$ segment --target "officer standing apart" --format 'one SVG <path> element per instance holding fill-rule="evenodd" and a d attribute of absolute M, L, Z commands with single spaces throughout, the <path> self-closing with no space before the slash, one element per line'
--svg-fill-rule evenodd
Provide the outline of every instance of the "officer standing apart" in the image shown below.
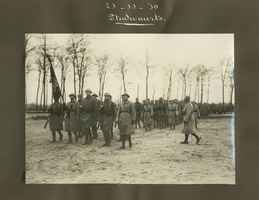
<path fill-rule="evenodd" d="M 149 104 L 149 100 L 148 99 L 145 101 L 145 105 L 143 109 L 141 117 L 142 115 L 143 117 L 143 122 L 145 125 L 146 131 L 149 131 L 147 130 L 151 131 L 151 127 L 153 119 L 153 107 Z"/>
<path fill-rule="evenodd" d="M 186 104 L 186 105 L 183 110 L 184 116 L 184 120 L 183 118 L 184 123 L 184 127 L 182 131 L 183 134 L 185 134 L 185 140 L 180 144 L 188 144 L 188 140 L 189 134 L 191 134 L 197 139 L 196 144 L 198 144 L 201 138 L 202 137 L 198 137 L 196 134 L 197 131 L 195 127 L 195 121 L 193 113 L 193 107 L 190 101 L 190 97 L 188 96 L 187 95 L 184 99 L 184 101 Z"/>
<path fill-rule="evenodd" d="M 51 114 L 49 123 L 50 131 L 52 131 L 52 141 L 49 143 L 55 143 L 56 141 L 56 131 L 57 131 L 60 137 L 59 136 L 59 141 L 62 141 L 63 137 L 63 133 L 62 135 L 61 130 L 63 130 L 63 107 L 62 103 L 58 102 L 58 98 L 55 97 L 54 100 L 55 101 L 50 107 L 48 110 L 49 113 Z"/>
<path fill-rule="evenodd" d="M 75 142 L 79 141 L 78 140 L 77 134 L 78 130 L 78 116 L 77 116 L 79 112 L 79 106 L 77 102 L 76 101 L 76 95 L 74 94 L 70 94 L 69 96 L 71 101 L 68 103 L 67 104 L 65 108 L 66 113 L 65 120 L 65 129 L 68 133 L 69 141 L 66 143 L 68 144 L 72 143 L 72 131 L 75 136 Z"/>
<path fill-rule="evenodd" d="M 101 118 L 101 129 L 103 133 L 104 136 L 105 144 L 101 146 L 111 146 L 111 142 L 110 131 L 112 130 L 114 121 L 116 120 L 116 106 L 110 99 L 110 95 L 109 93 L 105 93 L 104 95 L 105 99 L 102 106 L 100 110 Z"/>
<path fill-rule="evenodd" d="M 87 96 L 83 99 L 82 104 L 80 107 L 81 111 L 81 119 L 83 122 L 83 132 L 85 136 L 85 142 L 81 145 L 91 144 L 93 140 L 91 133 L 90 127 L 92 126 L 93 120 L 97 118 L 97 113 L 98 113 L 96 101 L 91 97 L 91 93 L 92 93 L 90 89 L 87 89 L 85 92 Z"/>
<path fill-rule="evenodd" d="M 129 141 L 129 147 L 132 147 L 131 136 L 131 134 L 135 132 L 134 126 L 133 126 L 136 120 L 136 115 L 133 103 L 132 103 L 128 100 L 129 96 L 126 92 L 122 96 L 122 100 L 123 100 L 119 107 L 118 116 L 119 114 L 119 133 L 121 137 L 122 142 L 122 146 L 118 149 L 124 149 L 125 147 L 125 141 L 128 137 Z"/>

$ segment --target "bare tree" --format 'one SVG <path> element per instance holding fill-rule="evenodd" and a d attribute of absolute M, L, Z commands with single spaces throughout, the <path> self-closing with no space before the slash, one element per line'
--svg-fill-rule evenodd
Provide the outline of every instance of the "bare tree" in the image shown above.
<path fill-rule="evenodd" d="M 200 70 L 201 84 L 201 103 L 203 103 L 203 90 L 205 78 L 206 78 L 210 70 L 210 69 L 207 68 L 203 65 L 202 64 Z"/>
<path fill-rule="evenodd" d="M 127 60 L 127 58 L 121 56 L 119 61 L 118 62 L 119 66 L 118 64 L 117 72 L 118 71 L 120 72 L 123 86 L 124 92 L 126 92 L 126 85 L 125 76 L 128 70 L 127 64 L 128 66 L 129 62 Z"/>
<path fill-rule="evenodd" d="M 153 86 L 153 93 L 152 98 L 153 102 L 155 99 L 154 98 L 156 90 L 156 85 L 158 84 L 155 83 L 151 85 Z"/>
<path fill-rule="evenodd" d="M 235 82 L 234 79 L 235 81 L 234 76 L 234 62 L 233 57 L 230 56 L 229 59 L 229 64 L 231 68 L 230 77 L 230 103 L 232 104 L 233 95 Z"/>
<path fill-rule="evenodd" d="M 216 69 L 217 74 L 217 78 L 221 80 L 222 84 L 222 99 L 223 105 L 225 101 L 224 100 L 224 90 L 226 85 L 229 80 L 229 76 L 230 76 L 232 71 L 231 66 L 231 60 L 228 58 L 224 58 L 220 60 L 218 66 L 217 71 Z"/>
<path fill-rule="evenodd" d="M 102 55 L 98 57 L 96 57 L 97 67 L 97 71 L 99 78 L 99 98 L 102 102 L 104 93 L 104 88 L 106 80 L 106 76 L 108 69 L 109 71 L 110 66 L 108 62 L 109 61 L 109 57 L 106 53 L 105 51 L 105 54 Z"/>
<path fill-rule="evenodd" d="M 167 99 L 168 101 L 171 97 L 172 93 L 172 85 L 173 73 L 175 69 L 175 64 L 170 64 L 165 68 L 164 69 L 166 76 L 168 76 L 168 85 L 169 83 L 168 88 L 167 95 Z"/>
<path fill-rule="evenodd" d="M 186 96 L 186 90 L 188 78 L 189 78 L 192 71 L 191 69 L 190 71 L 189 65 L 190 64 L 186 63 L 183 68 L 178 68 L 178 73 L 180 76 L 182 80 L 183 84 L 183 93 L 182 91 L 183 96 L 181 97 Z"/>
<path fill-rule="evenodd" d="M 41 74 L 43 70 L 43 65 L 40 58 L 36 58 L 36 60 L 35 61 L 38 66 L 38 70 L 39 74 L 38 79 L 38 85 L 36 95 L 36 110 L 38 110 L 38 97 L 40 86 L 41 80 L 40 82 L 41 78 Z"/>

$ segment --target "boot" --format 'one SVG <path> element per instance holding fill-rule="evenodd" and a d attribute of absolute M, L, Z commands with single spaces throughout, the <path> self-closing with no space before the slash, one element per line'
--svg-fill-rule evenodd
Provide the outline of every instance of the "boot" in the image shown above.
<path fill-rule="evenodd" d="M 51 142 L 49 143 L 55 143 L 56 141 L 56 132 L 54 131 L 52 131 L 52 138 L 53 138 Z"/>
<path fill-rule="evenodd" d="M 122 146 L 118 149 L 125 149 L 125 136 L 123 135 L 121 135 L 122 142 Z"/>
<path fill-rule="evenodd" d="M 83 133 L 85 137 L 85 142 L 81 145 L 85 145 L 88 144 L 88 136 L 87 131 L 83 131 Z"/>
<path fill-rule="evenodd" d="M 59 141 L 62 141 L 63 139 L 63 135 L 60 130 L 58 131 L 56 132 L 58 132 L 60 137 L 59 136 Z"/>
<path fill-rule="evenodd" d="M 129 146 L 131 149 L 132 146 L 131 135 L 129 135 Z"/>
<path fill-rule="evenodd" d="M 192 134 L 196 139 L 196 144 L 198 144 L 201 138 L 202 137 L 198 137 L 196 134 Z"/>
<path fill-rule="evenodd" d="M 173 130 L 175 130 L 175 124 L 174 122 L 174 126 Z"/>
<path fill-rule="evenodd" d="M 68 135 L 69 139 L 67 143 L 68 144 L 72 143 L 72 136 L 70 131 L 69 130 Z"/>
<path fill-rule="evenodd" d="M 92 144 L 93 140 L 92 134 L 91 131 L 89 132 L 90 140 L 89 144 Z"/>
<path fill-rule="evenodd" d="M 139 128 L 141 128 L 140 123 L 140 121 L 138 121 Z"/>
<path fill-rule="evenodd" d="M 77 132 L 74 133 L 75 137 L 75 142 L 78 142 L 78 139 Z"/>
<path fill-rule="evenodd" d="M 185 140 L 182 142 L 179 143 L 183 144 L 188 144 L 188 140 L 189 134 L 185 134 Z"/>

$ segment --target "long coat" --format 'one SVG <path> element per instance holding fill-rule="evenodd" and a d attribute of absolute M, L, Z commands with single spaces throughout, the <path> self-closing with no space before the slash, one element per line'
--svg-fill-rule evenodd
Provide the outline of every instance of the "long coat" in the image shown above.
<path fill-rule="evenodd" d="M 110 100 L 105 100 L 100 110 L 101 120 L 101 130 L 104 132 L 110 130 L 112 130 L 113 126 L 113 123 L 116 119 L 116 113 L 117 107 L 116 109 L 116 104 Z"/>
<path fill-rule="evenodd" d="M 54 103 L 50 105 L 50 107 L 48 111 L 51 115 L 49 123 L 50 131 L 54 131 L 63 130 L 63 107 L 62 103 L 56 102 L 54 102 Z"/>
<path fill-rule="evenodd" d="M 158 105 L 159 105 L 158 110 L 158 115 L 159 121 L 165 122 L 165 116 L 167 112 L 167 107 L 165 103 L 163 102 L 159 102 Z"/>
<path fill-rule="evenodd" d="M 96 117 L 93 117 L 92 122 L 92 126 L 96 126 L 97 124 L 97 123 L 99 116 L 99 111 L 101 103 L 100 100 L 96 99 L 93 97 L 92 97 L 96 102 L 97 109 L 96 113 Z"/>
<path fill-rule="evenodd" d="M 150 105 L 145 105 L 142 112 L 143 120 L 144 123 L 148 125 L 151 125 L 152 123 L 153 111 L 153 107 Z"/>
<path fill-rule="evenodd" d="M 142 106 L 140 102 L 136 102 L 135 101 L 134 106 L 136 113 L 136 121 L 140 121 L 140 117 L 142 110 Z"/>
<path fill-rule="evenodd" d="M 198 124 L 198 117 L 200 117 L 200 113 L 199 108 L 196 104 L 193 104 L 193 114 L 195 118 L 195 124 Z"/>
<path fill-rule="evenodd" d="M 121 103 L 119 106 L 119 112 L 118 110 L 119 118 L 119 134 L 122 135 L 129 135 L 136 132 L 131 122 L 136 120 L 136 115 L 133 103 L 132 104 L 129 100 L 125 100 L 127 101 Z"/>
<path fill-rule="evenodd" d="M 176 104 L 169 104 L 168 107 L 168 122 L 169 124 L 173 124 L 176 123 L 176 115 L 178 115 L 178 108 Z"/>
<path fill-rule="evenodd" d="M 81 114 L 81 119 L 83 122 L 83 128 L 90 128 L 94 123 L 92 122 L 96 122 L 93 120 L 96 119 L 98 116 L 98 110 L 96 100 L 91 97 L 92 96 L 88 96 L 82 100 L 82 106 L 80 110 Z"/>
<path fill-rule="evenodd" d="M 65 119 L 65 130 L 69 132 L 69 131 L 72 132 L 78 132 L 78 126 L 79 118 L 78 120 L 79 110 L 79 106 L 78 102 L 74 102 L 70 101 L 72 102 L 67 103 L 66 107 L 66 111 L 67 113 Z"/>
<path fill-rule="evenodd" d="M 182 131 L 183 134 L 192 134 L 197 133 L 197 131 L 195 125 L 195 119 L 193 113 L 193 107 L 191 103 L 189 103 L 184 107 L 183 112 L 184 113 L 185 113 L 184 117 L 183 121 L 184 119 L 184 127 Z"/>

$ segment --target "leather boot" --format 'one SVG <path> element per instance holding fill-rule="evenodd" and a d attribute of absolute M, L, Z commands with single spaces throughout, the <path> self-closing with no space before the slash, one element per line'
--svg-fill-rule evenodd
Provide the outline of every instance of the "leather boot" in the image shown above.
<path fill-rule="evenodd" d="M 174 122 L 174 126 L 173 130 L 175 130 L 175 124 Z"/>
<path fill-rule="evenodd" d="M 75 138 L 75 142 L 78 142 L 78 139 L 77 132 L 74 132 Z"/>
<path fill-rule="evenodd" d="M 54 131 L 52 131 L 52 138 L 53 138 L 51 142 L 49 143 L 55 143 L 56 141 L 56 132 Z"/>
<path fill-rule="evenodd" d="M 60 130 L 56 132 L 60 133 L 59 134 L 59 141 L 62 141 L 63 139 L 63 135 Z"/>
<path fill-rule="evenodd" d="M 122 146 L 118 149 L 125 149 L 125 135 L 121 135 L 122 142 Z"/>
<path fill-rule="evenodd" d="M 68 144 L 72 143 L 72 136 L 70 130 L 68 133 L 69 141 L 66 143 Z"/>
<path fill-rule="evenodd" d="M 81 145 L 85 145 L 88 144 L 88 135 L 86 130 L 84 131 L 83 132 L 83 133 L 85 137 L 85 142 Z"/>
<path fill-rule="evenodd" d="M 131 149 L 132 146 L 131 135 L 129 135 L 129 146 Z"/>

